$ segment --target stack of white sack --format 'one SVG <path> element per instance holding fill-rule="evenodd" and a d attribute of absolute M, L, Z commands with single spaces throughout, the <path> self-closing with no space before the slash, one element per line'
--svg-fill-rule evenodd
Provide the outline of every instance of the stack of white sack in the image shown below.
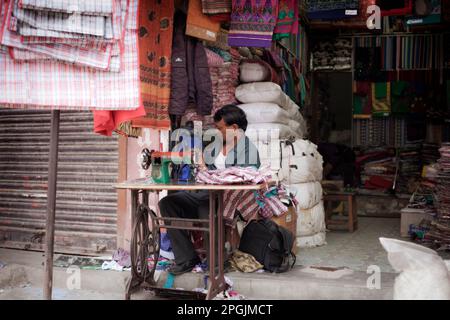
<path fill-rule="evenodd" d="M 321 183 L 323 171 L 323 159 L 317 149 L 316 145 L 306 140 L 299 139 L 294 142 L 287 142 L 282 145 L 281 149 L 282 155 L 281 168 L 279 177 L 282 182 L 287 185 L 288 192 L 292 194 L 297 201 L 297 226 L 296 243 L 297 247 L 302 248 L 321 246 L 326 244 L 326 231 L 324 206 L 322 198 L 322 188 Z"/>
<path fill-rule="evenodd" d="M 306 134 L 307 129 L 305 121 L 299 110 L 299 107 L 282 90 L 278 84 L 270 82 L 253 82 L 239 85 L 236 89 L 235 95 L 237 100 L 241 102 L 239 106 L 247 114 L 248 125 L 247 130 L 270 131 L 278 132 L 278 136 L 280 140 L 287 139 L 293 139 L 303 138 Z"/>

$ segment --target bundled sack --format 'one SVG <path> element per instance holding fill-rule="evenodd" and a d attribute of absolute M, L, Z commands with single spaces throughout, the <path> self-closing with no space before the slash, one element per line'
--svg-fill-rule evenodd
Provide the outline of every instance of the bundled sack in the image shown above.
<path fill-rule="evenodd" d="M 326 232 L 324 231 L 311 236 L 298 236 L 296 239 L 296 247 L 299 248 L 312 248 L 320 246 L 326 245 Z"/>
<path fill-rule="evenodd" d="M 388 258 L 391 265 L 400 275 L 396 277 L 394 287 L 394 300 L 450 300 L 450 276 L 446 264 L 443 260 L 435 251 L 417 244 L 394 239 L 384 238 L 380 238 L 380 242 L 383 247 L 388 253 Z"/>
<path fill-rule="evenodd" d="M 299 106 L 286 95 L 278 84 L 271 82 L 252 82 L 254 83 L 240 84 L 236 89 L 235 96 L 237 100 L 244 104 L 251 103 L 257 103 L 262 102 L 273 103 L 278 105 L 282 108 L 288 112 L 292 120 L 300 121 L 303 119 L 301 115 L 299 110 Z"/>
<path fill-rule="evenodd" d="M 317 146 L 308 140 L 299 139 L 294 142 L 286 141 L 285 145 L 281 148 L 282 154 L 282 164 L 281 171 L 282 179 L 289 184 L 295 184 L 318 181 L 322 181 L 323 169 L 323 158 L 317 150 Z"/>
<path fill-rule="evenodd" d="M 262 136 L 266 135 L 267 137 L 274 136 L 278 139 L 286 140 L 287 139 L 298 139 L 299 135 L 295 132 L 288 126 L 283 124 L 275 123 L 249 123 L 246 132 L 251 131 L 258 132 L 258 135 Z M 265 141 L 269 141 L 269 138 Z"/>
<path fill-rule="evenodd" d="M 276 78 L 274 76 L 275 73 L 271 67 L 268 63 L 262 60 L 258 59 L 249 59 L 244 61 L 239 65 L 240 73 L 240 81 L 244 83 L 260 82 L 271 81 L 276 81 Z"/>
<path fill-rule="evenodd" d="M 325 213 L 323 201 L 320 201 L 317 205 L 312 208 L 308 209 L 303 209 L 297 208 L 297 236 L 300 237 L 308 236 L 312 236 L 318 233 L 326 231 L 325 217 Z"/>
<path fill-rule="evenodd" d="M 246 114 L 249 123 L 278 123 L 288 125 L 291 120 L 291 118 L 288 112 L 280 107 L 276 104 L 272 103 L 266 103 L 256 103 L 242 104 L 238 105 Z"/>
<path fill-rule="evenodd" d="M 320 182 L 308 182 L 310 183 L 293 184 L 288 186 L 287 189 L 288 193 L 292 195 L 296 199 L 297 203 L 297 208 L 302 209 L 307 209 L 312 208 L 318 204 L 322 200 L 323 194 L 322 186 Z"/>
<path fill-rule="evenodd" d="M 295 264 L 295 255 L 293 252 L 293 247 L 295 239 L 294 235 L 288 230 L 278 225 L 273 221 L 269 219 L 262 219 L 260 220 L 253 220 L 248 223 L 243 232 L 240 243 L 239 250 L 253 256 L 257 261 L 263 265 L 265 270 L 277 273 L 285 272 L 292 268 Z"/>

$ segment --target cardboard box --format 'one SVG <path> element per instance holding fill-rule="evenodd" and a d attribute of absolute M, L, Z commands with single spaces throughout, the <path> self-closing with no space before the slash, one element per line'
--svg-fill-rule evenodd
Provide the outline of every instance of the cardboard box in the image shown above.
<path fill-rule="evenodd" d="M 295 209 L 292 205 L 286 213 L 280 216 L 274 216 L 272 217 L 272 221 L 285 228 L 292 232 L 294 236 L 296 236 L 297 224 L 297 214 Z"/>
<path fill-rule="evenodd" d="M 427 219 L 430 220 L 431 218 L 430 216 L 422 212 L 418 211 L 419 212 L 414 212 L 414 209 L 409 209 L 405 210 L 405 209 L 401 211 L 401 228 L 400 232 L 402 237 L 409 237 L 409 228 L 411 224 L 416 225 L 420 224 L 420 223 L 423 219 Z"/>

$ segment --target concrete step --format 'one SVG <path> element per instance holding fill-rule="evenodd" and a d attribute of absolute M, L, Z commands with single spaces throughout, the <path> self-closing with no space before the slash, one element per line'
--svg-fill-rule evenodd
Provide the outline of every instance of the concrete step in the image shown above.
<path fill-rule="evenodd" d="M 348 270 L 343 271 L 323 270 L 298 266 L 289 272 L 281 274 L 255 273 L 250 274 L 235 272 L 225 274 L 232 280 L 234 290 L 248 298 L 260 300 L 270 299 L 277 300 L 325 300 L 329 299 L 344 300 L 388 300 L 393 298 L 393 285 L 396 274 L 390 273 L 380 273 L 380 289 L 369 289 L 366 284 L 370 274 Z M 0 261 L 8 264 L 6 269 L 0 270 L 0 275 L 7 272 L 11 273 L 10 269 L 20 269 L 20 279 L 23 279 L 23 271 L 31 287 L 42 288 L 43 282 L 43 266 L 44 258 L 42 253 L 18 251 L 18 250 L 0 249 Z M 80 290 L 88 292 L 93 291 L 116 297 L 124 297 L 125 288 L 130 275 L 129 271 L 80 270 L 81 279 Z M 182 288 L 186 290 L 203 287 L 205 274 L 188 273 L 175 278 L 174 288 Z M 64 268 L 54 267 L 54 290 L 68 290 L 68 284 L 73 273 Z M 151 295 L 142 293 L 133 295 L 133 299 L 151 299 Z M 159 276 L 158 285 L 163 286 L 167 278 L 167 273 L 163 272 Z"/>

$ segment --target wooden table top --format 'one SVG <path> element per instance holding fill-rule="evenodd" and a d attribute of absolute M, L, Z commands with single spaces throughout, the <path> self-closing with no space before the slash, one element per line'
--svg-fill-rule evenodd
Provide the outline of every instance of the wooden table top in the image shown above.
<path fill-rule="evenodd" d="M 147 190 L 160 191 L 165 190 L 176 191 L 187 190 L 185 191 L 206 190 L 259 190 L 274 183 L 262 184 L 247 184 L 243 185 L 233 184 L 224 185 L 204 184 L 193 183 L 173 182 L 169 184 L 159 184 L 155 183 L 149 178 L 142 178 L 140 179 L 126 181 L 116 184 L 114 187 L 118 189 L 143 190 Z"/>

